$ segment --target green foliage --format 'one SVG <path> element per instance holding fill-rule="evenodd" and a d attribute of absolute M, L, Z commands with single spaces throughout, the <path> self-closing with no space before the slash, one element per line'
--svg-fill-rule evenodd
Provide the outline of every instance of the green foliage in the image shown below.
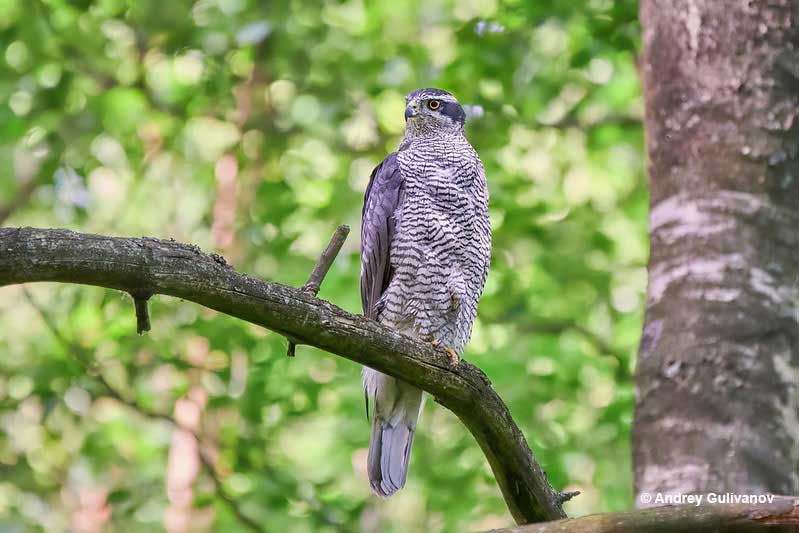
<path fill-rule="evenodd" d="M 631 506 L 629 431 L 633 401 L 631 370 L 642 316 L 647 236 L 640 91 L 634 61 L 638 30 L 634 0 L 563 0 L 558 2 L 413 0 L 329 2 L 230 0 L 0 0 L 0 207 L 10 201 L 28 178 L 42 183 L 7 222 L 115 235 L 147 235 L 191 242 L 223 254 L 238 270 L 291 285 L 301 286 L 336 225 L 348 222 L 355 230 L 325 281 L 320 296 L 356 313 L 359 309 L 357 232 L 362 195 L 371 170 L 399 141 L 403 127 L 403 95 L 416 87 L 441 86 L 484 113 L 468 122 L 468 135 L 484 161 L 490 185 L 494 246 L 492 269 L 466 358 L 486 370 L 557 488 L 582 491 L 566 508 L 573 515 Z M 357 365 L 303 346 L 294 360 L 285 358 L 285 338 L 184 302 L 158 297 L 151 302 L 152 332 L 137 338 L 132 303 L 127 296 L 96 288 L 42 285 L 28 288 L 51 322 L 49 328 L 19 286 L 0 289 L 0 516 L 0 528 L 61 530 L 78 519 L 77 509 L 113 510 L 108 527 L 123 532 L 165 528 L 167 461 L 175 437 L 170 423 L 142 415 L 111 396 L 103 381 L 141 409 L 172 416 L 178 398 L 204 396 L 201 432 L 217 465 L 220 490 L 203 470 L 193 483 L 194 523 L 222 531 L 245 530 L 221 494 L 269 531 L 466 531 L 508 525 L 511 521 L 480 449 L 452 414 L 428 401 L 415 442 L 408 485 L 397 497 L 383 502 L 371 496 L 364 467 L 369 432 Z M 55 157 L 62 162 L 55 175 L 35 172 L 41 161 Z"/>

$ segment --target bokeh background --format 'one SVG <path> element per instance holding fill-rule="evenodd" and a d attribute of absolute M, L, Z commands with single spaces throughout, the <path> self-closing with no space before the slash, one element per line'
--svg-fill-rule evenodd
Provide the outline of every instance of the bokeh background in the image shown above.
<path fill-rule="evenodd" d="M 635 61 L 639 30 L 635 0 L 506 1 L 484 0 L 298 1 L 214 0 L 0 0 L 0 214 L 3 225 L 55 227 L 112 235 L 172 238 L 223 254 L 239 271 L 290 285 L 301 286 L 337 224 L 348 223 L 354 230 L 324 284 L 319 297 L 359 313 L 358 229 L 362 197 L 371 169 L 399 143 L 403 130 L 404 93 L 432 85 L 452 91 L 471 111 L 466 132 L 485 163 L 490 188 L 494 246 L 491 270 L 466 358 L 488 373 L 556 487 L 583 492 L 566 506 L 571 516 L 632 507 L 629 434 L 633 402 L 632 373 L 642 317 L 647 247 L 642 105 Z M 265 531 L 465 531 L 512 525 L 485 458 L 453 414 L 428 401 L 417 433 L 407 488 L 389 501 L 371 496 L 364 467 L 369 432 L 358 365 L 305 346 L 288 360 L 285 338 L 175 298 L 151 299 L 152 332 L 139 338 L 130 297 L 98 288 L 44 284 L 0 289 L 0 529 L 7 531 L 248 531 L 254 522 Z"/>

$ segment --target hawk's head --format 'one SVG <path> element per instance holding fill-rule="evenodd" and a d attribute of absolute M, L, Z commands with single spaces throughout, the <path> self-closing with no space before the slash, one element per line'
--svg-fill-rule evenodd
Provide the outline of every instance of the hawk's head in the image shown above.
<path fill-rule="evenodd" d="M 465 120 L 465 114 L 462 107 L 454 96 L 446 91 L 434 88 L 424 88 L 412 92 L 406 96 L 406 107 L 405 111 L 406 123 L 406 134 L 413 135 L 426 134 L 447 131 L 462 131 Z"/>

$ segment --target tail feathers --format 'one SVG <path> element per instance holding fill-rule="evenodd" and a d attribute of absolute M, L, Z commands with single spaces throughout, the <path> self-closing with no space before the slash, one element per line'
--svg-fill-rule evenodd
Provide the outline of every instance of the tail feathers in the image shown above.
<path fill-rule="evenodd" d="M 368 399 L 374 399 L 372 427 L 367 464 L 368 474 L 373 491 L 380 496 L 390 496 L 404 486 L 407 476 L 410 454 L 414 433 L 424 398 L 421 390 L 401 381 L 368 368 L 364 368 L 364 383 Z"/>
<path fill-rule="evenodd" d="M 393 424 L 374 415 L 367 464 L 369 477 L 372 489 L 377 495 L 385 497 L 390 496 L 403 487 L 406 481 L 409 464 L 409 460 L 414 434 L 414 428 L 409 427 L 403 420 L 398 420 Z"/>

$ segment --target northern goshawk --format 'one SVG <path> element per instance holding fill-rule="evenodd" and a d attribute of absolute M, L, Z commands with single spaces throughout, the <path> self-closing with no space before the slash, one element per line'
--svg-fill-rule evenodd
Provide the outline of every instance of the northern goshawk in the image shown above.
<path fill-rule="evenodd" d="M 361 296 L 365 315 L 406 334 L 431 342 L 446 350 L 454 365 L 469 339 L 489 267 L 491 248 L 491 231 L 488 213 L 488 193 L 484 169 L 477 154 L 464 135 L 465 110 L 449 92 L 427 87 L 413 92 L 406 97 L 406 131 L 399 148 L 374 169 L 366 190 L 362 215 L 361 276 Z M 367 401 L 372 400 L 374 404 L 368 459 L 368 473 L 372 488 L 377 495 L 389 496 L 405 485 L 411 447 L 423 399 L 422 390 L 369 368 L 364 368 L 363 378 Z"/>

